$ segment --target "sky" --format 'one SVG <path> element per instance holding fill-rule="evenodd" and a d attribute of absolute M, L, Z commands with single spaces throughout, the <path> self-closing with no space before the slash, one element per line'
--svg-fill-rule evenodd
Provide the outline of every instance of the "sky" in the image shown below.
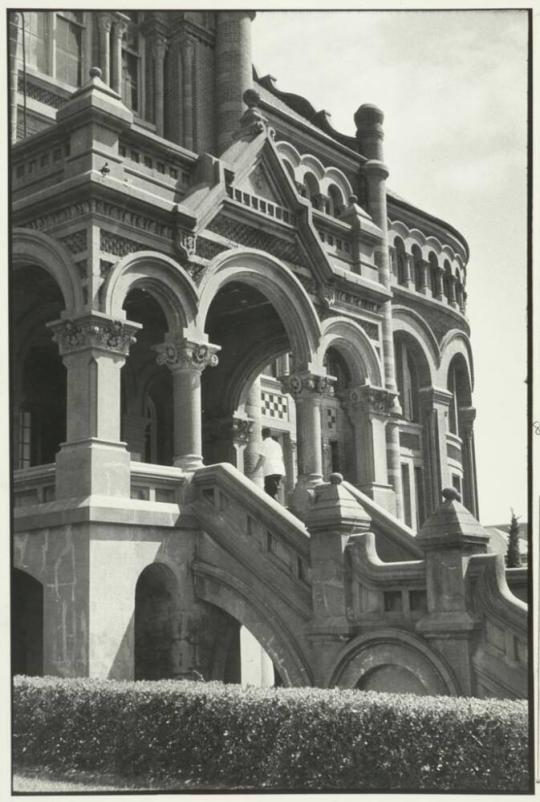
<path fill-rule="evenodd" d="M 316 108 L 329 111 L 335 129 L 354 136 L 353 114 L 362 103 L 373 102 L 385 112 L 385 159 L 390 171 L 389 186 L 405 199 L 452 224 L 467 238 L 470 248 L 467 291 L 475 376 L 473 402 L 477 409 L 475 432 L 480 515 L 483 525 L 510 522 L 510 508 L 527 520 L 527 16 L 524 11 L 464 11 L 414 11 L 352 11 L 258 12 L 253 25 L 253 60 L 259 75 L 273 74 L 278 88 L 305 96 Z"/>

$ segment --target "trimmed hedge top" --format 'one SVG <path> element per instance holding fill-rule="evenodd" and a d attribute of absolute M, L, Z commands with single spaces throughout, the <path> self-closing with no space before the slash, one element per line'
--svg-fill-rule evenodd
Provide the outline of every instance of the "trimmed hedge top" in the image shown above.
<path fill-rule="evenodd" d="M 260 689 L 230 685 L 171 680 L 131 682 L 102 680 L 16 677 L 14 681 L 13 752 L 15 766 L 39 766 L 61 772 L 79 770 L 158 780 L 204 781 L 206 786 L 290 790 L 353 790 L 495 791 L 522 792 L 529 790 L 528 709 L 526 701 L 496 700 L 385 694 L 352 690 L 299 688 Z"/>

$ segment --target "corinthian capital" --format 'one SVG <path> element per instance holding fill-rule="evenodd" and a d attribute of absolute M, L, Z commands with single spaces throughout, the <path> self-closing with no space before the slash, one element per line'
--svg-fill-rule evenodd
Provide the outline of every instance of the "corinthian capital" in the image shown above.
<path fill-rule="evenodd" d="M 73 320 L 62 320 L 47 324 L 53 333 L 53 339 L 58 345 L 60 354 L 64 355 L 88 349 L 96 349 L 110 353 L 114 355 L 126 357 L 128 355 L 130 346 L 136 339 L 135 334 L 142 327 L 138 324 L 115 320 L 93 313 Z"/>
<path fill-rule="evenodd" d="M 294 373 L 280 377 L 282 391 L 291 395 L 297 400 L 312 396 L 333 395 L 333 384 L 335 380 L 332 376 L 322 375 L 304 372 L 302 373 Z"/>
<path fill-rule="evenodd" d="M 157 363 L 169 367 L 172 371 L 195 370 L 202 372 L 207 366 L 214 367 L 219 363 L 217 353 L 221 346 L 193 341 L 183 337 L 177 337 L 153 347 L 157 352 Z"/>
<path fill-rule="evenodd" d="M 344 406 L 350 412 L 359 409 L 370 415 L 389 416 L 395 413 L 397 394 L 380 387 L 376 387 L 369 384 L 365 384 L 360 386 L 354 387 L 348 390 L 344 399 Z"/>

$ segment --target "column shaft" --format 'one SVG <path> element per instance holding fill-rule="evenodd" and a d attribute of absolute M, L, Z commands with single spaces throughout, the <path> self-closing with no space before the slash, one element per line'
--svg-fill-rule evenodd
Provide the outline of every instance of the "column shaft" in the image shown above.
<path fill-rule="evenodd" d="M 121 22 L 115 22 L 112 31 L 112 53 L 111 76 L 111 88 L 121 95 L 122 83 L 122 39 L 126 29 L 125 23 Z"/>
<path fill-rule="evenodd" d="M 217 131 L 217 145 L 218 153 L 222 153 L 229 145 L 233 134 L 239 127 L 240 119 L 245 109 L 243 98 L 244 92 L 252 86 L 251 23 L 253 11 L 222 11 L 217 13 L 216 47 L 215 51 L 216 67 Z"/>
<path fill-rule="evenodd" d="M 102 73 L 102 80 L 109 85 L 111 79 L 110 60 L 110 38 L 112 23 L 111 15 L 107 13 L 99 14 L 98 20 L 99 28 L 99 40 L 100 66 Z"/>

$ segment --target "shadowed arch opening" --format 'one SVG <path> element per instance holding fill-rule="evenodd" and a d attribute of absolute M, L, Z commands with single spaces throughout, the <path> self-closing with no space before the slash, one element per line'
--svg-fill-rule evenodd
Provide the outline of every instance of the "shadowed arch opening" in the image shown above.
<path fill-rule="evenodd" d="M 155 346 L 164 342 L 167 331 L 167 321 L 164 309 L 152 293 L 136 286 L 127 295 L 123 307 L 128 319 L 142 325 L 122 370 L 121 398 L 122 418 L 122 439 L 126 442 L 133 460 L 165 465 L 171 465 L 173 461 L 173 395 L 172 376 L 169 368 L 157 364 Z"/>
<path fill-rule="evenodd" d="M 134 679 L 160 679 L 179 675 L 180 656 L 175 648 L 178 643 L 178 590 L 176 578 L 169 567 L 161 563 L 153 563 L 145 568 L 140 575 L 135 588 L 135 646 L 134 650 L 135 664 Z"/>
<path fill-rule="evenodd" d="M 38 676 L 43 674 L 43 584 L 23 570 L 13 568 L 12 575 L 12 670 L 14 675 L 19 674 Z"/>
<path fill-rule="evenodd" d="M 28 264 L 18 269 L 11 283 L 12 334 L 10 344 L 13 373 L 12 389 L 14 406 L 13 427 L 13 443 L 16 468 L 23 468 L 54 462 L 58 450 L 66 435 L 66 370 L 47 324 L 60 318 L 65 305 L 61 289 L 49 273 L 39 266 Z"/>
<path fill-rule="evenodd" d="M 356 688 L 386 692 L 411 693 L 422 695 L 457 695 L 459 690 L 450 668 L 419 638 L 414 635 L 394 629 L 387 629 L 376 633 L 358 636 L 345 646 L 338 658 L 329 678 L 329 687 Z"/>

